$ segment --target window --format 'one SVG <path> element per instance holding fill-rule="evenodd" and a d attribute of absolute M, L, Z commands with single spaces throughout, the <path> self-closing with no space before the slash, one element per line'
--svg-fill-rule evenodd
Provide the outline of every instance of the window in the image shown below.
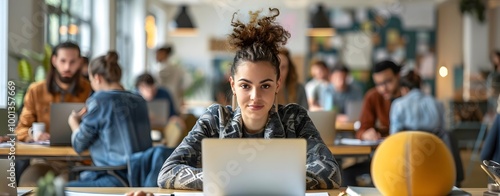
<path fill-rule="evenodd" d="M 91 32 L 92 0 L 44 0 L 47 6 L 47 10 L 46 38 L 46 42 L 53 47 L 61 42 L 68 41 L 72 41 L 78 43 L 81 49 L 83 55 L 89 56 L 91 49 Z"/>
<path fill-rule="evenodd" d="M 0 108 L 6 108 L 7 104 L 7 86 L 8 70 L 7 63 L 8 65 L 7 58 L 7 48 L 8 16 L 8 1 L 0 1 L 0 78 L 2 78 L 0 81 Z"/>

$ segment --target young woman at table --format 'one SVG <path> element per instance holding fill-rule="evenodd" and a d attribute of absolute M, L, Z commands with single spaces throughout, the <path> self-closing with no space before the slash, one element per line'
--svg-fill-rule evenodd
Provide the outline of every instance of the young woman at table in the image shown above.
<path fill-rule="evenodd" d="M 245 24 L 233 18 L 232 22 L 233 30 L 229 37 L 229 44 L 237 50 L 231 69 L 230 83 L 233 95 L 233 101 L 237 101 L 238 107 L 222 106 L 217 104 L 210 106 L 207 110 L 199 119 L 188 135 L 165 162 L 159 174 L 158 185 L 163 188 L 176 189 L 202 189 L 201 142 L 203 138 L 306 138 L 307 144 L 306 185 L 307 189 L 327 189 L 338 188 L 340 184 L 340 169 L 332 154 L 322 140 L 317 130 L 307 114 L 307 110 L 297 104 L 279 105 L 274 104 L 277 99 L 277 95 L 280 90 L 280 71 L 279 48 L 286 43 L 290 35 L 284 28 L 275 22 L 276 18 L 279 14 L 279 9 L 270 9 L 270 16 L 260 16 L 261 11 L 251 12 L 249 23 Z"/>
<path fill-rule="evenodd" d="M 117 62 L 119 56 L 113 52 L 109 52 L 106 56 L 102 56 L 95 59 L 90 63 L 89 72 L 89 77 L 91 85 L 95 92 L 86 102 L 86 107 L 79 112 L 73 112 L 69 117 L 68 122 L 73 132 L 72 137 L 72 145 L 76 152 L 80 153 L 86 150 L 90 150 L 91 157 L 95 166 L 118 166 L 125 165 L 128 158 L 132 153 L 143 151 L 151 147 L 152 143 L 150 135 L 150 127 L 147 108 L 145 100 L 139 95 L 124 90 L 120 83 L 121 75 L 121 69 Z M 104 171 L 88 171 L 81 174 L 79 181 L 68 182 L 68 187 L 115 187 L 124 185 L 116 176 L 126 179 L 127 174 L 126 170 L 116 172 L 112 175 Z"/>

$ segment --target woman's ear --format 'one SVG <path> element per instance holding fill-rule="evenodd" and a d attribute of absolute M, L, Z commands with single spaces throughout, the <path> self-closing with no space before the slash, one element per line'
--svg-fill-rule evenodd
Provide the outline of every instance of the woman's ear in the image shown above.
<path fill-rule="evenodd" d="M 95 81 L 96 84 L 101 84 L 103 81 L 103 77 L 101 75 L 97 74 L 93 75 L 93 77 Z"/>
<path fill-rule="evenodd" d="M 281 78 L 277 80 L 276 85 L 277 83 L 276 93 L 278 93 L 281 87 Z"/>
<path fill-rule="evenodd" d="M 229 80 L 232 92 L 232 94 L 235 94 L 234 84 L 234 80 L 232 75 L 231 77 L 230 75 Z"/>

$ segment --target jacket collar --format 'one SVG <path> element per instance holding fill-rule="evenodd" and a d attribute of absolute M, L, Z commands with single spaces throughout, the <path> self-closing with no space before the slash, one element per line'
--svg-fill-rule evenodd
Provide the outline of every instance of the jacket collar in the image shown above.
<path fill-rule="evenodd" d="M 268 139 L 271 138 L 285 138 L 286 136 L 285 131 L 283 125 L 281 121 L 280 114 L 276 112 L 275 106 L 273 106 L 269 112 L 268 122 L 265 126 L 264 131 L 264 138 Z M 243 134 L 243 123 L 241 113 L 241 108 L 237 107 L 234 111 L 231 120 L 227 126 L 233 126 L 231 127 L 224 127 L 225 135 L 220 135 L 221 138 L 241 138 Z M 224 122 L 220 124 L 225 124 Z M 222 120 L 224 119 L 219 119 Z"/>

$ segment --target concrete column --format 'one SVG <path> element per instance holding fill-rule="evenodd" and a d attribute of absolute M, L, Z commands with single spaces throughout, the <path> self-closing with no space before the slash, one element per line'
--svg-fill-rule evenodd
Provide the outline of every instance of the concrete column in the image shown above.
<path fill-rule="evenodd" d="M 110 50 L 115 48 L 116 22 L 115 16 L 116 12 L 115 0 L 102 1 L 96 0 L 98 1 L 93 1 L 92 10 L 93 15 L 92 18 L 93 28 L 92 49 L 91 53 L 93 58 L 99 56 L 106 54 Z"/>
<path fill-rule="evenodd" d="M 477 99 L 479 95 L 476 89 L 471 89 L 471 78 L 474 74 L 478 74 L 482 70 L 486 70 L 490 69 L 488 45 L 489 32 L 488 23 L 486 22 L 480 23 L 477 18 L 469 14 L 465 14 L 463 17 L 463 35 L 464 69 L 463 98 L 465 101 Z"/>

